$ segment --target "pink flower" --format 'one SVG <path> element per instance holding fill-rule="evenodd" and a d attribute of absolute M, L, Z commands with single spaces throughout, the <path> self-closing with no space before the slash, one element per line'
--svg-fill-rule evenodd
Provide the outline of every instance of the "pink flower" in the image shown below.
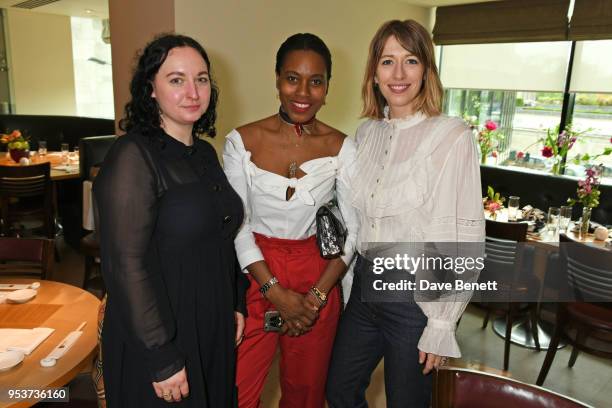
<path fill-rule="evenodd" d="M 593 169 L 593 168 L 589 168 L 585 170 L 585 175 L 586 173 L 587 177 L 592 177 L 596 175 L 596 170 Z"/>
<path fill-rule="evenodd" d="M 497 158 L 498 156 L 497 152 L 495 151 L 493 151 L 491 155 L 493 156 L 491 157 Z"/>
<path fill-rule="evenodd" d="M 518 153 L 517 151 L 516 157 L 517 159 L 521 159 L 524 158 L 525 154 L 524 152 L 520 151 Z"/>
<path fill-rule="evenodd" d="M 488 120 L 485 122 L 485 126 L 487 130 L 492 131 L 496 130 L 498 127 L 498 125 L 494 122 L 490 120 Z"/>
<path fill-rule="evenodd" d="M 612 136 L 610 139 L 610 143 L 612 143 Z"/>
<path fill-rule="evenodd" d="M 501 205 L 499 203 L 495 202 L 490 202 L 488 206 L 488 210 L 493 213 L 497 211 L 501 208 Z"/>
<path fill-rule="evenodd" d="M 544 156 L 545 158 L 549 158 L 553 156 L 553 151 L 551 147 L 549 146 L 544 146 L 541 151 L 543 157 Z"/>

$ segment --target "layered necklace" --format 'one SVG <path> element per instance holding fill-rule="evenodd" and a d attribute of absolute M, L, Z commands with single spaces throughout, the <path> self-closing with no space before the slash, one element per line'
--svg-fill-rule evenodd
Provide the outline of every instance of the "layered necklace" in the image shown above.
<path fill-rule="evenodd" d="M 293 122 L 287 113 L 280 106 L 278 115 L 281 122 L 285 124 L 293 127 L 294 132 L 298 138 L 298 142 L 295 143 L 295 147 L 300 147 L 302 142 L 302 137 L 305 133 L 307 135 L 311 134 L 314 127 L 315 118 L 314 116 L 306 122 L 300 123 Z M 297 175 L 298 166 L 296 160 L 292 160 L 289 165 L 289 178 L 293 178 Z"/>

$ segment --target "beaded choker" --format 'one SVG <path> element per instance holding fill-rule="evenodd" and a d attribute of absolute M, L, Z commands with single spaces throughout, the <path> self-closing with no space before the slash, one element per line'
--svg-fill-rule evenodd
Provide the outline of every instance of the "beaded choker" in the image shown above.
<path fill-rule="evenodd" d="M 310 134 L 312 130 L 312 126 L 315 120 L 314 116 L 309 120 L 305 122 L 301 123 L 296 123 L 292 121 L 287 113 L 283 110 L 281 105 L 279 109 L 279 117 L 281 121 L 288 125 L 293 126 L 295 132 L 298 137 L 301 137 L 303 133 Z"/>

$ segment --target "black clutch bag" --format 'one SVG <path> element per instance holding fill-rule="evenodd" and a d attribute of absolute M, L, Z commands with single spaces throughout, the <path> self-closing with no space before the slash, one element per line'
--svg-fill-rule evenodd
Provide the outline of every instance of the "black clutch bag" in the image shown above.
<path fill-rule="evenodd" d="M 317 210 L 316 217 L 316 241 L 322 258 L 329 259 L 337 258 L 342 255 L 347 235 L 347 230 L 340 211 L 335 201 L 331 201 L 323 205 Z"/>

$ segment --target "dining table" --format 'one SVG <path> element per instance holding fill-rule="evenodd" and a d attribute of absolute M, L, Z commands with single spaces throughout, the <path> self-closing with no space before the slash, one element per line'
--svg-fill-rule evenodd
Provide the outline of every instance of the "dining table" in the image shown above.
<path fill-rule="evenodd" d="M 37 153 L 31 154 L 29 158 L 29 164 L 38 164 L 46 162 L 50 162 L 51 168 L 50 177 L 52 181 L 60 181 L 80 178 L 80 172 L 78 156 L 74 152 L 66 154 L 58 151 L 51 151 L 44 155 L 41 155 Z M 0 156 L 0 165 L 5 166 L 21 166 L 22 164 L 16 162 L 7 154 L 2 153 Z"/>
<path fill-rule="evenodd" d="M 543 283 L 546 274 L 549 255 L 559 251 L 559 234 L 548 230 L 546 226 L 539 231 L 530 229 L 527 233 L 525 245 L 533 247 L 534 251 L 533 264 L 533 269 L 536 277 Z M 530 349 L 537 349 L 528 318 L 515 320 L 511 333 L 511 343 Z M 564 233 L 573 241 L 605 250 L 612 250 L 612 235 L 604 240 L 597 240 L 592 232 L 581 236 L 575 229 L 572 222 Z M 541 350 L 547 350 L 549 345 L 554 326 L 553 324 L 540 318 L 538 324 L 538 338 Z M 505 338 L 506 328 L 506 317 L 493 318 L 492 327 L 495 333 L 502 338 Z M 509 222 L 507 207 L 496 212 L 493 219 L 491 213 L 485 210 L 485 218 L 501 222 Z M 558 348 L 566 347 L 566 342 L 560 341 Z M 520 218 L 513 222 L 528 222 Z"/>
<path fill-rule="evenodd" d="M 63 388 L 78 374 L 90 365 L 97 351 L 97 321 L 100 302 L 98 298 L 80 288 L 60 282 L 41 280 L 36 296 L 26 303 L 18 304 L 0 303 L 0 329 L 31 329 L 41 327 L 55 329 L 51 334 L 16 366 L 0 372 L 0 408 L 30 407 L 40 401 L 34 395 L 40 395 L 40 390 L 64 391 L 56 394 L 56 399 L 63 395 L 65 402 L 69 397 L 69 389 Z M 83 333 L 61 358 L 57 359 L 53 366 L 43 366 L 42 360 L 72 332 L 80 329 Z M 35 279 L 1 278 L 0 284 L 32 284 Z M 33 390 L 30 398 L 24 398 L 23 390 Z M 1 289 L 0 293 L 9 293 Z"/>

